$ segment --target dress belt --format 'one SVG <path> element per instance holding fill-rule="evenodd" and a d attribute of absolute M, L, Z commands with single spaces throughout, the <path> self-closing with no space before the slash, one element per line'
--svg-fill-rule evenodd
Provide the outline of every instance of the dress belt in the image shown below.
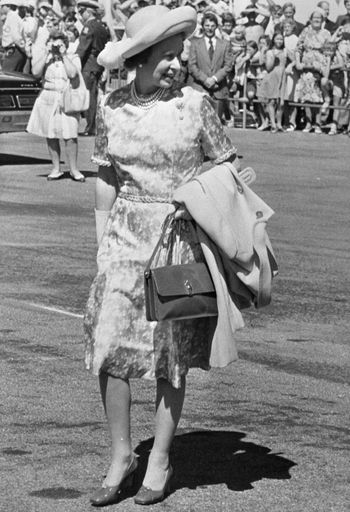
<path fill-rule="evenodd" d="M 142 195 L 128 194 L 130 193 L 120 191 L 118 195 L 118 197 L 119 197 L 128 201 L 146 203 L 163 203 L 172 204 L 172 200 L 162 197 L 152 196 L 146 195 Z"/>

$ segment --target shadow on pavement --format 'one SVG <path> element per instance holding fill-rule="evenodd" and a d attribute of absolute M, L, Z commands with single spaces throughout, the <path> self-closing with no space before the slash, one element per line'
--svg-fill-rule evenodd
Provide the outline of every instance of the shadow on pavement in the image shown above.
<path fill-rule="evenodd" d="M 51 160 L 47 159 L 33 157 L 22 155 L 14 154 L 10 154 L 0 153 L 0 165 L 22 165 L 27 164 L 31 165 L 36 164 L 41 164 L 43 165 L 51 163 Z"/>
<path fill-rule="evenodd" d="M 84 170 L 85 169 L 80 169 L 80 171 L 84 174 L 85 178 L 92 178 L 90 177 L 96 178 L 97 174 L 97 172 Z M 53 181 L 57 181 L 68 180 L 74 181 L 70 176 L 69 172 L 68 170 L 64 170 L 64 175 L 57 180 L 53 180 Z M 47 173 L 41 174 L 37 174 L 36 177 L 43 178 L 47 179 L 48 171 Z M 63 163 L 65 162 L 60 162 Z"/>
<path fill-rule="evenodd" d="M 240 432 L 218 431 L 198 431 L 176 436 L 172 448 L 171 459 L 174 466 L 174 475 L 171 485 L 172 491 L 183 488 L 194 488 L 226 483 L 228 489 L 235 491 L 245 491 L 253 488 L 253 483 L 265 478 L 274 479 L 291 479 L 289 471 L 296 463 L 275 453 L 271 453 L 271 449 L 251 442 L 241 440 L 247 435 Z M 139 474 L 143 476 L 146 468 L 149 452 L 153 444 L 153 438 L 140 443 L 135 451 L 139 456 Z"/>

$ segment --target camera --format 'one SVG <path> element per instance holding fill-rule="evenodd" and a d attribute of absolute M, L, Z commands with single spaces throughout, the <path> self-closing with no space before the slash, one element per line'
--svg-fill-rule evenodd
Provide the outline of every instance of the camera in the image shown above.
<path fill-rule="evenodd" d="M 59 55 L 61 54 L 60 50 L 60 46 L 62 45 L 56 44 L 52 44 L 50 50 L 53 55 Z"/>

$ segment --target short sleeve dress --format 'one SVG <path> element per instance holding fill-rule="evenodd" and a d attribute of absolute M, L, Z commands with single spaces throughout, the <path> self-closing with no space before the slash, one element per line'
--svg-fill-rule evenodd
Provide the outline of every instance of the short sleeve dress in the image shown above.
<path fill-rule="evenodd" d="M 77 113 L 67 114 L 63 111 L 63 92 L 67 85 L 69 80 L 64 65 L 62 61 L 49 62 L 45 70 L 43 81 L 43 88 L 35 102 L 27 127 L 28 132 L 35 135 L 48 138 L 69 139 L 78 137 L 78 131 L 80 114 Z M 70 59 L 75 66 L 80 70 L 80 61 L 78 55 L 69 55 Z"/>
<path fill-rule="evenodd" d="M 308 25 L 300 34 L 296 50 L 301 56 L 301 61 L 304 68 L 296 85 L 295 94 L 295 101 L 301 102 L 322 103 L 324 99 L 321 87 L 321 79 L 326 66 L 326 60 L 323 51 L 324 44 L 331 40 L 331 35 L 329 31 L 325 29 L 317 31 Z"/>
<path fill-rule="evenodd" d="M 237 152 L 223 129 L 214 109 L 205 95 L 188 87 L 174 87 L 166 91 L 161 100 L 148 109 L 134 104 L 130 84 L 103 97 L 97 115 L 97 134 L 93 159 L 99 165 L 114 166 L 120 191 L 111 211 L 97 255 L 98 272 L 91 287 L 84 322 L 86 349 L 86 367 L 97 374 L 102 371 L 119 378 L 166 378 L 175 388 L 180 387 L 182 378 L 191 366 L 209 370 L 210 334 L 215 327 L 216 318 L 208 318 L 174 321 L 150 322 L 146 320 L 143 283 L 144 268 L 159 238 L 162 224 L 167 215 L 174 210 L 172 196 L 175 189 L 201 172 L 205 156 L 216 163 L 221 163 Z M 187 222 L 182 221 L 177 256 L 183 263 L 204 260 L 200 245 L 193 236 Z M 160 253 L 159 265 L 171 263 L 174 259 L 175 233 L 169 233 L 168 242 Z"/>

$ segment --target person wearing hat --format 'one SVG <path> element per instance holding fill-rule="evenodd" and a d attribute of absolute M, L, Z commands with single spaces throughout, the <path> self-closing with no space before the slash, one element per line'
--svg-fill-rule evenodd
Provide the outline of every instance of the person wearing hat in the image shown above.
<path fill-rule="evenodd" d="M 98 63 L 109 69 L 124 67 L 136 70 L 133 82 L 100 98 L 96 122 L 97 128 L 93 160 L 99 166 L 96 184 L 96 228 L 99 247 L 97 258 L 98 271 L 90 290 L 84 321 L 86 352 L 86 367 L 99 376 L 100 388 L 112 440 L 112 458 L 104 483 L 91 498 L 92 505 L 101 506 L 117 501 L 120 492 L 131 482 L 137 468 L 137 459 L 133 453 L 130 432 L 130 406 L 131 396 L 129 378 L 157 379 L 155 436 L 143 482 L 134 499 L 137 504 L 147 505 L 161 501 L 166 497 L 173 472 L 169 459 L 169 452 L 181 413 L 184 398 L 186 374 L 191 366 L 209 370 L 210 336 L 212 325 L 210 318 L 154 322 L 146 321 L 143 276 L 146 264 L 158 240 L 164 220 L 169 213 L 174 212 L 173 190 L 199 174 L 205 157 L 217 163 L 236 160 L 236 150 L 227 136 L 207 95 L 188 86 L 180 86 L 176 80 L 184 41 L 196 28 L 196 12 L 192 7 L 183 6 L 170 10 L 159 4 L 139 9 L 126 23 L 126 37 L 120 41 L 108 43 L 98 57 Z M 200 245 L 192 233 L 188 222 L 181 222 L 179 237 L 179 257 L 183 263 L 205 260 Z M 157 265 L 170 264 L 175 256 L 173 251 L 162 248 Z M 176 233 L 170 228 L 168 249 L 175 248 Z M 176 218 L 186 218 L 186 211 L 180 208 L 176 210 Z"/>
<path fill-rule="evenodd" d="M 17 71 L 22 72 L 26 62 L 25 43 L 23 31 L 23 22 L 17 11 L 18 4 L 18 0 L 0 0 L 0 5 L 1 13 L 5 21 L 3 22 L 1 44 L 5 51 L 5 55 L 2 64 L 2 69 L 5 71 Z"/>
<path fill-rule="evenodd" d="M 95 135 L 95 122 L 97 101 L 98 89 L 98 84 L 104 68 L 97 63 L 97 57 L 104 47 L 109 38 L 109 32 L 107 28 L 97 16 L 97 12 L 100 8 L 100 4 L 95 0 L 78 0 L 77 7 L 80 19 L 83 25 L 79 40 L 79 44 L 77 50 L 77 54 L 80 58 L 82 66 L 82 72 L 87 89 L 90 91 L 90 103 L 89 110 L 85 113 L 86 125 L 84 135 Z"/>

